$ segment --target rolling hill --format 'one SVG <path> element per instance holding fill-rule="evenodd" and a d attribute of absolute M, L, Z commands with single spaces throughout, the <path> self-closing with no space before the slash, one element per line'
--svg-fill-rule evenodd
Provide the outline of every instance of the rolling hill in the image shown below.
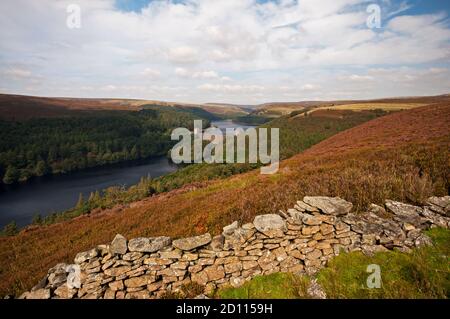
<path fill-rule="evenodd" d="M 364 100 L 345 100 L 323 101 L 311 101 L 268 103 L 255 106 L 253 111 L 249 114 L 256 116 L 264 116 L 273 118 L 289 114 L 292 112 L 302 113 L 302 111 L 308 111 L 318 109 L 354 110 L 367 110 L 382 109 L 388 111 L 395 111 L 412 108 L 439 102 L 450 101 L 450 95 L 446 94 L 446 95 L 414 97 L 403 97 L 376 99 Z"/>
<path fill-rule="evenodd" d="M 62 98 L 57 97 L 53 98 L 18 95 L 0 94 L 0 119 L 13 120 L 24 120 L 32 118 L 63 117 L 71 116 L 83 113 L 91 113 L 95 111 L 138 111 L 143 109 L 147 105 L 183 109 L 200 109 L 213 114 L 219 117 L 224 117 L 243 115 L 249 113 L 238 107 L 231 105 L 207 105 L 188 103 L 182 103 L 148 100 L 126 99 L 100 99 L 78 98 Z"/>
<path fill-rule="evenodd" d="M 260 175 L 258 170 L 215 181 L 192 184 L 133 203 L 81 216 L 72 220 L 44 227 L 32 227 L 15 236 L 0 239 L 0 294 L 17 293 L 29 288 L 41 278 L 44 271 L 59 262 L 70 261 L 77 252 L 85 250 L 97 244 L 110 242 L 117 232 L 129 237 L 166 235 L 177 237 L 203 233 L 207 231 L 216 234 L 221 232 L 221 228 L 234 220 L 249 221 L 256 215 L 275 212 L 292 206 L 298 198 L 308 195 L 339 196 L 354 203 L 356 211 L 363 211 L 369 203 L 381 203 L 386 198 L 419 204 L 430 195 L 442 196 L 447 194 L 450 184 L 450 174 L 448 166 L 450 135 L 450 102 L 445 101 L 383 116 L 337 134 L 282 162 L 278 173 L 271 175 Z"/>

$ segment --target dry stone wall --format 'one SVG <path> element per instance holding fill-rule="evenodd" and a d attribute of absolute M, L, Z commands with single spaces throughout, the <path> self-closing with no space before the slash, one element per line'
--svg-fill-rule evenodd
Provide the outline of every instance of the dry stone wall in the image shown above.
<path fill-rule="evenodd" d="M 138 298 L 159 298 L 168 292 L 183 291 L 182 287 L 193 281 L 203 286 L 205 295 L 223 286 L 239 286 L 256 275 L 283 272 L 314 274 L 331 258 L 342 252 L 359 250 L 366 254 L 395 249 L 407 252 L 414 247 L 430 244 L 430 240 L 423 232 L 427 227 L 450 227 L 450 196 L 429 198 L 425 207 L 418 207 L 386 199 L 385 207 L 372 204 L 366 212 L 357 214 L 351 212 L 353 204 L 337 197 L 307 197 L 285 212 L 256 216 L 253 222 L 240 225 L 237 221 L 223 228 L 223 234 L 213 237 L 209 234 L 173 240 L 168 237 L 136 238 L 128 240 L 118 233 L 109 245 L 100 245 L 88 251 L 77 254 L 73 265 L 59 264 L 49 270 L 47 275 L 31 291 L 23 293 L 22 298 L 103 298 L 107 299 Z M 74 276 L 74 269 L 80 269 L 79 277 Z"/>

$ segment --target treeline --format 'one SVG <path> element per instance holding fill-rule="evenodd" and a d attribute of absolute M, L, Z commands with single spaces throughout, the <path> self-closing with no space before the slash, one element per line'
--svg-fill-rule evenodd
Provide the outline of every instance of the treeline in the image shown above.
<path fill-rule="evenodd" d="M 199 107 L 181 106 L 182 105 L 167 106 L 155 104 L 147 104 L 142 106 L 145 109 L 150 110 L 165 111 L 169 109 L 173 111 L 181 112 L 190 114 L 202 119 L 205 119 L 211 121 L 224 119 L 222 117 L 207 111 Z"/>
<path fill-rule="evenodd" d="M 272 118 L 267 117 L 258 115 L 248 114 L 248 115 L 236 117 L 234 120 L 235 122 L 240 123 L 254 125 L 261 125 L 266 123 L 272 120 Z"/>
<path fill-rule="evenodd" d="M 33 176 L 42 176 L 48 174 L 58 174 L 108 164 L 166 154 L 173 145 L 169 135 L 174 127 L 185 127 L 192 128 L 193 120 L 200 117 L 187 111 L 155 109 L 146 109 L 138 112 L 124 111 L 94 112 L 89 115 L 82 115 L 74 117 L 58 118 L 33 119 L 25 121 L 0 121 L 0 175 L 3 183 L 10 184 L 19 181 L 25 181 Z M 204 125 L 209 125 L 209 121 L 205 120 Z"/>

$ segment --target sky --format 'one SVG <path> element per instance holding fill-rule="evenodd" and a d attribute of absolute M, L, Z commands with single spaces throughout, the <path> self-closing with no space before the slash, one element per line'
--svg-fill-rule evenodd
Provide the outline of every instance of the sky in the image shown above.
<path fill-rule="evenodd" d="M 21 94 L 43 96 L 131 98 L 198 103 L 217 102 L 247 105 L 268 102 L 283 102 L 309 100 L 364 99 L 386 97 L 450 94 L 450 1 L 444 0 L 169 0 L 1 0 L 0 8 L 0 93 Z"/>

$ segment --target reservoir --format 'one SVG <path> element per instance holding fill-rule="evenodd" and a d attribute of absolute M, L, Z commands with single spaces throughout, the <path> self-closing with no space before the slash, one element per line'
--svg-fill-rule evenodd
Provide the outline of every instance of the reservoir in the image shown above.
<path fill-rule="evenodd" d="M 166 157 L 162 156 L 149 159 L 116 164 L 60 175 L 52 175 L 34 178 L 26 182 L 12 185 L 0 185 L 0 229 L 13 220 L 21 227 L 31 223 L 34 215 L 46 216 L 56 212 L 61 212 L 73 208 L 76 204 L 81 193 L 86 200 L 91 192 L 100 191 L 112 186 L 123 186 L 128 187 L 139 182 L 142 177 L 147 176 L 156 177 L 168 174 L 177 170 L 177 166 Z M 221 129 L 241 127 L 245 129 L 254 126 L 237 124 L 228 119 L 220 121 L 212 121 L 212 125 Z"/>
<path fill-rule="evenodd" d="M 123 185 L 128 187 L 139 182 L 140 178 L 144 176 L 158 177 L 175 171 L 178 167 L 171 163 L 167 157 L 163 156 L 149 159 L 105 166 L 61 175 L 52 175 L 35 178 L 23 183 L 12 185 L 1 185 L 0 196 L 0 227 L 2 228 L 14 219 L 18 226 L 24 226 L 31 223 L 33 216 L 38 213 L 44 216 L 69 209 L 75 206 L 79 198 L 79 194 L 83 194 L 84 198 L 88 198 L 90 193 L 97 190 L 101 191 L 111 186 Z"/>

